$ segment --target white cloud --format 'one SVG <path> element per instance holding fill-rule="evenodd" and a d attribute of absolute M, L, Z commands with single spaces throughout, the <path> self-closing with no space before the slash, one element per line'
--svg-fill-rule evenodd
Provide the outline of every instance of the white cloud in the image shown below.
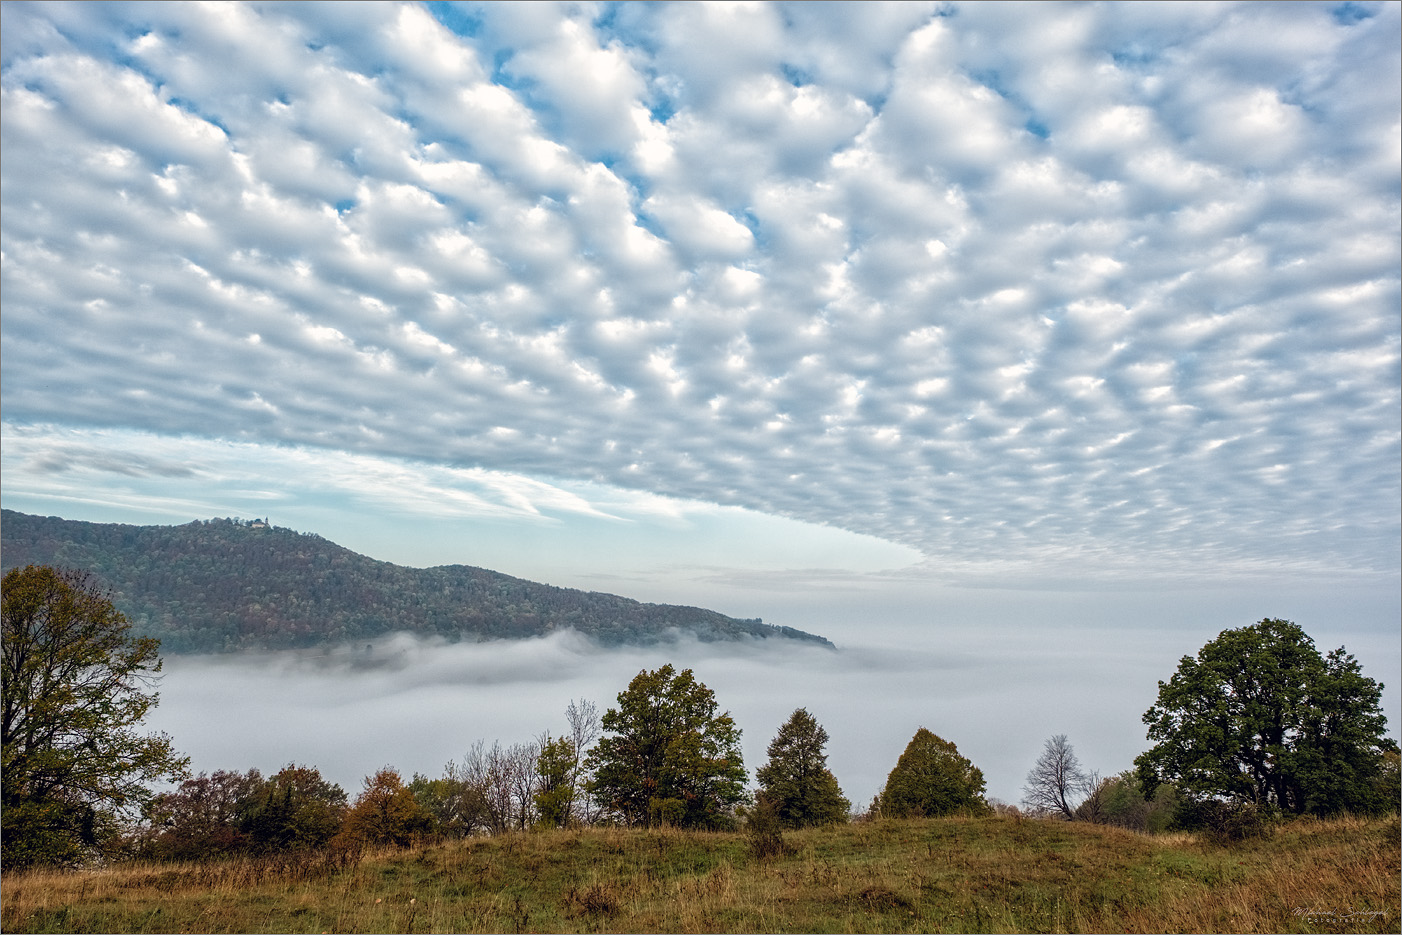
<path fill-rule="evenodd" d="M 1215 567 L 1310 560 L 1345 568 L 1396 568 L 1399 242 L 1396 5 L 1346 23 L 1323 7 L 1288 5 L 952 6 L 596 5 L 485 5 L 474 35 L 456 35 L 418 5 L 232 6 L 6 6 L 3 72 L 3 388 L 6 417 L 18 426 L 90 426 L 321 450 L 618 485 L 652 495 L 734 505 L 885 537 L 939 556 L 1048 563 L 1092 549 L 1137 556 L 1146 570 L 1188 554 Z"/>

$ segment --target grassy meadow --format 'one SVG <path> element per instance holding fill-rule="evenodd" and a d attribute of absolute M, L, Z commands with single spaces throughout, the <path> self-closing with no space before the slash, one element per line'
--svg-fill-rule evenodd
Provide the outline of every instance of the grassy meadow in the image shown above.
<path fill-rule="evenodd" d="M 339 866 L 322 857 L 209 863 L 124 865 L 96 871 L 4 874 L 0 927 L 6 932 L 835 932 L 1389 932 L 1399 931 L 1399 819 L 1299 820 L 1243 844 L 1223 848 L 1187 834 L 1148 836 L 1109 827 L 1000 817 L 980 819 L 886 820 L 785 834 L 787 853 L 763 860 L 752 856 L 745 834 L 613 829 L 524 833 L 375 853 Z"/>

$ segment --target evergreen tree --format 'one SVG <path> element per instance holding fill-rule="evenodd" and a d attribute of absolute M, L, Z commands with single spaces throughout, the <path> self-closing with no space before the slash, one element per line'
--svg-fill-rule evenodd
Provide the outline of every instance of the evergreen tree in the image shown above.
<path fill-rule="evenodd" d="M 761 796 L 772 803 L 779 820 L 785 827 L 794 828 L 846 821 L 851 804 L 843 795 L 836 779 L 826 767 L 825 746 L 830 736 L 806 709 L 797 709 L 781 728 L 767 749 L 768 763 L 755 772 Z"/>

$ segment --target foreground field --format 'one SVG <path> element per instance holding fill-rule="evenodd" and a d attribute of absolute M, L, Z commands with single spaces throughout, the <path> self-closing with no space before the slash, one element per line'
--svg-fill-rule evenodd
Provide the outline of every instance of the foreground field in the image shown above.
<path fill-rule="evenodd" d="M 1241 846 L 1221 849 L 1184 835 L 1153 838 L 1100 826 L 996 818 L 874 822 L 785 835 L 791 853 L 767 860 L 751 858 L 745 835 L 609 829 L 523 834 L 372 855 L 351 867 L 335 867 L 319 860 L 130 866 L 94 872 L 5 874 L 0 926 L 6 932 L 714 932 L 1079 932 L 1397 932 L 1399 924 L 1399 820 L 1299 822 Z"/>

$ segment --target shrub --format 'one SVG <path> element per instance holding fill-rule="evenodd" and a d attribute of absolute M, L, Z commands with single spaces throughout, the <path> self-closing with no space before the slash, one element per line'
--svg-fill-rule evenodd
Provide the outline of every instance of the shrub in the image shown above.
<path fill-rule="evenodd" d="M 761 794 L 752 808 L 748 811 L 746 827 L 750 855 L 757 860 L 768 860 L 785 855 L 791 852 L 789 845 L 784 841 L 782 832 L 783 824 L 777 804 L 772 798 Z"/>

